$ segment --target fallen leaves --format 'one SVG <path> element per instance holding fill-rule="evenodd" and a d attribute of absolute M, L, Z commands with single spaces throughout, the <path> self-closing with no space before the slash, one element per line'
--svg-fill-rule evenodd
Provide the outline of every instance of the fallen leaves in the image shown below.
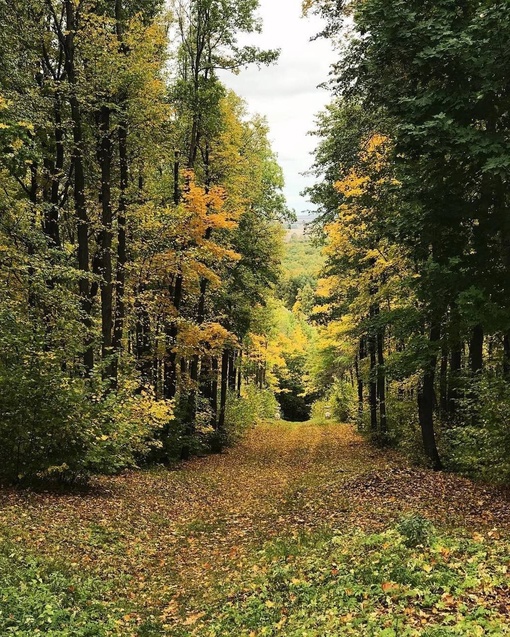
<path fill-rule="evenodd" d="M 455 476 L 406 467 L 400 456 L 371 448 L 350 426 L 274 424 L 258 427 L 240 446 L 226 454 L 193 460 L 176 471 L 160 470 L 127 473 L 116 477 L 98 479 L 89 492 L 61 494 L 8 490 L 0 491 L 0 528 L 5 535 L 35 553 L 57 557 L 64 555 L 73 568 L 116 582 L 112 600 L 129 599 L 140 609 L 135 613 L 124 613 L 123 637 L 135 635 L 139 616 L 154 615 L 169 635 L 181 628 L 189 634 L 199 634 L 204 621 L 203 607 L 225 597 L 225 586 L 230 587 L 233 604 L 252 595 L 251 578 L 268 579 L 272 566 L 257 559 L 258 552 L 268 542 L 302 542 L 325 527 L 334 530 L 330 545 L 338 547 L 339 555 L 348 558 L 350 547 L 345 545 L 344 534 L 357 527 L 370 532 L 383 529 L 407 512 L 419 512 L 440 525 L 468 528 L 471 539 L 486 546 L 504 541 L 510 527 L 510 507 L 506 493 Z M 449 544 L 437 548 L 435 559 L 462 574 L 463 563 Z M 290 590 L 289 604 L 312 586 L 304 573 L 295 572 L 286 583 Z M 289 624 L 275 598 L 267 598 L 261 604 L 282 632 Z M 390 599 L 401 594 L 400 585 L 389 577 L 377 586 L 380 593 Z M 350 583 L 342 588 L 343 595 L 365 604 L 366 597 Z M 490 590 L 487 597 L 495 607 L 506 607 L 505 594 Z M 339 565 L 329 563 L 326 575 L 341 586 Z M 433 578 L 436 568 L 434 562 L 420 563 L 423 577 Z M 441 600 L 446 609 L 454 605 L 447 593 Z M 295 556 L 289 553 L 287 564 L 292 564 Z M 349 618 L 352 609 L 345 609 L 343 616 Z"/>

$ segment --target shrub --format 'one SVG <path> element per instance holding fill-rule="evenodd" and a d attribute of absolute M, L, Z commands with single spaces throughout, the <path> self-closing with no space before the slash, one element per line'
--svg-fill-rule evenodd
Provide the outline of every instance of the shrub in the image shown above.
<path fill-rule="evenodd" d="M 250 428 L 254 426 L 259 422 L 265 420 L 274 419 L 279 416 L 279 405 L 273 392 L 270 389 L 260 390 L 251 385 L 246 387 L 240 399 L 233 391 L 229 393 L 227 401 L 225 420 L 225 427 L 228 444 L 237 440 Z"/>
<path fill-rule="evenodd" d="M 417 514 L 402 518 L 397 527 L 397 531 L 403 536 L 405 545 L 410 548 L 415 548 L 418 546 L 429 546 L 429 545 L 434 533 L 434 528 L 431 522 L 422 516 Z"/>
<path fill-rule="evenodd" d="M 136 380 L 125 381 L 118 391 L 107 393 L 101 380 L 81 378 L 78 369 L 70 369 L 69 352 L 56 348 L 48 349 L 45 345 L 47 334 L 44 327 L 36 322 L 23 321 L 14 314 L 4 311 L 0 316 L 0 478 L 16 481 L 36 477 L 73 478 L 97 472 L 111 473 L 135 464 L 139 458 L 146 455 L 154 440 L 155 434 L 172 416 L 171 404 L 157 401 L 151 393 L 135 393 Z"/>
<path fill-rule="evenodd" d="M 459 412 L 456 424 L 444 433 L 445 458 L 451 468 L 472 477 L 502 484 L 510 484 L 510 428 L 509 424 L 510 404 L 510 385 L 504 380 L 483 375 L 476 381 L 471 381 L 465 396 L 459 403 Z"/>
<path fill-rule="evenodd" d="M 388 437 L 388 441 L 392 446 L 396 447 L 406 455 L 413 464 L 426 464 L 426 459 L 423 450 L 423 446 L 417 408 L 416 399 L 402 394 L 398 394 L 398 387 L 394 383 L 389 385 L 389 390 L 387 395 Z"/>
<path fill-rule="evenodd" d="M 312 420 L 328 420 L 327 415 L 332 419 L 338 422 L 355 422 L 357 411 L 357 407 L 355 390 L 350 382 L 342 381 L 337 381 L 326 398 L 316 401 L 312 407 Z"/>

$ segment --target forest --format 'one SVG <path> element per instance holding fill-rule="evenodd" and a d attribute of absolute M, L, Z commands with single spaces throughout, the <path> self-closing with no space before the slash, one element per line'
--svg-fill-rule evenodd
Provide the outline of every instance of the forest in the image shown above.
<path fill-rule="evenodd" d="M 302 196 L 312 213 L 303 233 L 288 230 L 296 221 L 268 119 L 229 87 L 228 77 L 252 68 L 278 70 L 286 38 L 271 48 L 256 46 L 263 29 L 260 0 L 0 0 L 0 603 L 0 635 L 19 637 L 279 637 L 444 637 L 509 636 L 510 444 L 510 4 L 495 0 L 303 0 L 301 18 L 322 25 L 313 40 L 329 42 L 336 59 L 323 83 L 329 104 L 309 118 L 315 147 Z"/>

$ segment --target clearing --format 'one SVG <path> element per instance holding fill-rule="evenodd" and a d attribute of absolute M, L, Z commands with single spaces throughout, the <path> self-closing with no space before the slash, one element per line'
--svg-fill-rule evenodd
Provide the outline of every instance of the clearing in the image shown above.
<path fill-rule="evenodd" d="M 193 460 L 175 470 L 151 470 L 98 479 L 89 491 L 63 494 L 3 489 L 0 493 L 0 634 L 17 636 L 93 637 L 114 635 L 148 637 L 168 635 L 321 637 L 341 635 L 392 636 L 509 635 L 508 544 L 510 524 L 509 494 L 451 475 L 411 468 L 398 455 L 373 449 L 349 425 L 277 423 L 256 427 L 239 446 L 222 455 Z"/>

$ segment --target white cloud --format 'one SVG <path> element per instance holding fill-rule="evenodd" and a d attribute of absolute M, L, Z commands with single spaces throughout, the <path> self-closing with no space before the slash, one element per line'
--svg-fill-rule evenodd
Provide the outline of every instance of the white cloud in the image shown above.
<path fill-rule="evenodd" d="M 299 194 L 311 181 L 299 174 L 309 169 L 312 159 L 310 155 L 315 145 L 315 140 L 306 134 L 314 127 L 314 116 L 329 100 L 328 91 L 317 87 L 327 80 L 331 63 L 336 59 L 329 43 L 323 40 L 309 41 L 321 28 L 321 24 L 316 18 L 301 18 L 301 0 L 260 0 L 260 12 L 264 25 L 263 34 L 247 37 L 248 42 L 264 48 L 281 49 L 280 59 L 276 65 L 263 69 L 250 68 L 241 72 L 238 76 L 224 74 L 224 82 L 247 101 L 250 110 L 267 117 L 271 131 L 270 135 L 286 177 L 286 193 L 289 205 L 300 212 L 310 206 Z"/>

